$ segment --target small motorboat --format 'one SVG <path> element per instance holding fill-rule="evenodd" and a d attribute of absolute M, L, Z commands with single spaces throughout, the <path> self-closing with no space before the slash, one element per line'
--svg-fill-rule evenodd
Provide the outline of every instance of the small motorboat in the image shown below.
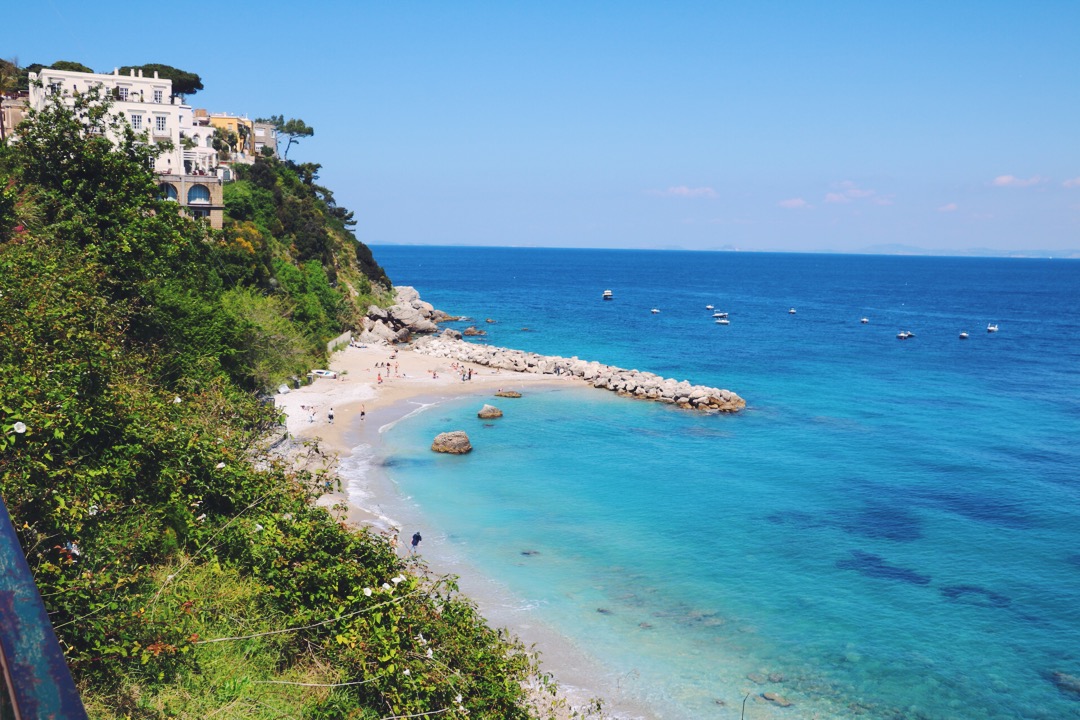
<path fill-rule="evenodd" d="M 729 317 L 727 312 L 718 311 L 713 313 L 713 317 L 716 318 L 725 318 Z"/>
<path fill-rule="evenodd" d="M 651 311 L 652 314 L 656 314 L 660 313 L 660 310 L 657 308 L 652 308 Z"/>
<path fill-rule="evenodd" d="M 915 333 L 908 331 L 900 331 L 896 337 L 901 340 L 909 339 L 915 337 Z"/>
<path fill-rule="evenodd" d="M 860 319 L 860 323 L 863 324 L 867 324 L 869 323 L 869 319 L 867 317 L 863 317 Z"/>
<path fill-rule="evenodd" d="M 724 317 L 720 317 L 715 320 L 716 325 L 717 324 L 726 325 L 730 324 L 730 322 L 728 318 Z"/>
<path fill-rule="evenodd" d="M 714 308 L 714 306 L 710 304 L 705 306 L 707 310 L 713 310 Z"/>
<path fill-rule="evenodd" d="M 967 331 L 963 331 L 959 333 L 959 339 L 964 340 L 968 339 L 969 335 Z"/>
<path fill-rule="evenodd" d="M 789 309 L 788 313 L 791 314 L 796 314 L 796 309 L 793 307 Z"/>
<path fill-rule="evenodd" d="M 988 324 L 987 328 L 987 332 L 989 333 L 993 333 L 998 331 L 999 327 L 997 324 Z"/>
<path fill-rule="evenodd" d="M 613 292 L 609 289 L 603 291 L 602 296 L 602 300 L 613 300 Z"/>

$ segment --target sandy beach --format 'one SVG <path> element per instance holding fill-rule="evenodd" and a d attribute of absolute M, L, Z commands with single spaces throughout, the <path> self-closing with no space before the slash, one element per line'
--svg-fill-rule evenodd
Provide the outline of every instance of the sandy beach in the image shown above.
<path fill-rule="evenodd" d="M 334 354 L 327 369 L 337 374 L 337 378 L 319 377 L 310 384 L 275 397 L 276 404 L 287 416 L 287 430 L 298 439 L 319 439 L 327 450 L 342 456 L 351 452 L 343 438 L 352 423 L 360 421 L 362 415 L 403 405 L 410 399 L 426 396 L 492 395 L 500 389 L 520 390 L 525 387 L 582 385 L 580 380 L 567 376 L 543 375 L 516 372 L 421 355 L 405 348 L 371 345 L 352 345 Z"/>
<path fill-rule="evenodd" d="M 513 372 L 422 355 L 406 348 L 381 345 L 353 345 L 333 354 L 328 369 L 338 377 L 318 377 L 310 384 L 275 397 L 277 407 L 285 413 L 288 432 L 298 440 L 317 440 L 330 468 L 349 457 L 358 441 L 378 449 L 380 427 L 401 419 L 420 404 L 477 394 L 477 409 L 484 403 L 498 404 L 493 396 L 498 390 L 535 391 L 588 386 L 575 377 Z M 565 700 L 581 712 L 594 695 L 593 662 L 567 640 L 518 616 L 497 580 L 485 577 L 468 566 L 468 560 L 431 544 L 440 540 L 426 535 L 423 560 L 433 573 L 458 575 L 461 589 L 476 601 L 491 624 L 507 628 L 544 654 L 544 670 L 556 676 Z M 359 503 L 346 492 L 326 494 L 318 502 L 327 507 L 346 505 L 346 520 L 357 525 L 368 525 L 395 537 L 402 532 L 398 553 L 405 554 L 407 533 L 395 524 L 401 520 L 383 515 L 383 504 L 400 504 L 392 485 L 379 483 L 377 492 Z M 637 718 L 649 716 L 647 711 L 624 699 L 605 697 L 604 717 Z M 565 707 L 559 715 L 570 717 Z"/>

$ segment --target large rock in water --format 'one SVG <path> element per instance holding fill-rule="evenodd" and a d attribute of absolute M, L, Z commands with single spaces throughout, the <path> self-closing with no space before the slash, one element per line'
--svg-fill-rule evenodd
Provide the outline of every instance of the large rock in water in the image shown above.
<path fill-rule="evenodd" d="M 500 390 L 495 393 L 495 397 L 512 398 L 521 398 L 522 396 L 520 392 L 509 390 Z"/>
<path fill-rule="evenodd" d="M 501 410 L 489 404 L 484 404 L 478 414 L 479 419 L 492 419 L 504 416 Z"/>
<path fill-rule="evenodd" d="M 452 431 L 450 432 L 440 433 L 434 440 L 431 448 L 433 451 L 452 454 L 464 454 L 469 452 L 473 449 L 467 434 L 463 431 Z"/>

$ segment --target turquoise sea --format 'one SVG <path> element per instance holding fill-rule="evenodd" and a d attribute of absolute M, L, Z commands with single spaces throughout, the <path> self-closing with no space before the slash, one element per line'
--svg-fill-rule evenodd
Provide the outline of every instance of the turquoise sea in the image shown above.
<path fill-rule="evenodd" d="M 459 553 L 539 622 L 554 628 L 588 656 L 593 677 L 664 718 L 739 718 L 747 692 L 745 718 L 1080 718 L 1080 697 L 1057 686 L 1054 673 L 1080 673 L 1080 262 L 1051 260 L 385 246 L 374 253 L 396 284 L 415 286 L 436 308 L 470 317 L 489 333 L 480 342 L 598 361 L 734 390 L 748 401 L 738 415 L 710 416 L 588 389 L 529 392 L 521 400 L 461 399 L 431 405 L 387 429 L 376 461 L 424 521 L 425 545 Z M 476 451 L 461 458 L 429 452 L 433 434 L 448 429 L 467 429 Z M 485 400 L 504 409 L 505 418 L 484 423 L 475 414 Z M 794 704 L 784 709 L 759 698 L 773 691 Z M 707 306 L 730 313 L 730 326 L 716 325 Z"/>

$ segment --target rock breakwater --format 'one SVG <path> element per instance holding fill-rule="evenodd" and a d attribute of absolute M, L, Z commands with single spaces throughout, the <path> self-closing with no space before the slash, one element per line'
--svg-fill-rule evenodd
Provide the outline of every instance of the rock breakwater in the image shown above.
<path fill-rule="evenodd" d="M 677 405 L 682 408 L 714 413 L 730 413 L 740 411 L 746 404 L 742 398 L 729 390 L 691 384 L 687 382 L 664 378 L 653 373 L 625 369 L 572 357 L 546 356 L 518 350 L 470 343 L 455 337 L 453 333 L 445 333 L 439 336 L 429 336 L 418 339 L 411 345 L 416 352 L 423 355 L 474 363 L 483 366 L 514 371 L 551 375 L 569 375 L 580 379 L 596 388 L 605 389 L 625 396 Z"/>

